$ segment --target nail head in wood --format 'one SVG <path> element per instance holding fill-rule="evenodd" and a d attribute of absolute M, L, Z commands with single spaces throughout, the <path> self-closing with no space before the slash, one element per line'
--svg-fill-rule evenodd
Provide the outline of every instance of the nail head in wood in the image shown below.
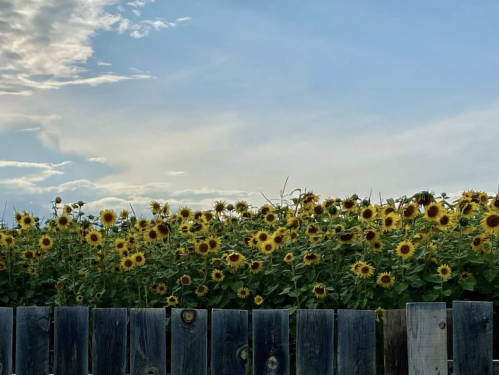
<path fill-rule="evenodd" d="M 194 310 L 184 310 L 182 313 L 182 319 L 186 324 L 190 324 L 194 322 L 196 318 L 196 311 Z"/>
<path fill-rule="evenodd" d="M 439 323 L 439 328 L 444 329 L 446 327 L 446 323 L 442 321 Z"/>

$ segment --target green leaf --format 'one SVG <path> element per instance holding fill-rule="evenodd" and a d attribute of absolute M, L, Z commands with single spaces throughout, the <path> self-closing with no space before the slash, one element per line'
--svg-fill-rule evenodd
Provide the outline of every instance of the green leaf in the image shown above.
<path fill-rule="evenodd" d="M 284 289 L 279 295 L 287 294 L 289 291 L 290 293 L 291 287 L 288 287 Z"/>
<path fill-rule="evenodd" d="M 298 308 L 298 306 L 294 306 L 290 308 L 289 311 L 289 315 L 292 315 Z"/>
<path fill-rule="evenodd" d="M 244 283 L 241 281 L 237 281 L 239 282 L 234 282 L 230 284 L 231 287 L 233 291 L 237 292 L 242 286 L 243 288 Z"/>
<path fill-rule="evenodd" d="M 431 302 L 436 300 L 439 296 L 437 295 L 432 294 L 428 293 L 428 294 L 423 295 L 423 297 L 422 297 L 425 302 Z"/>
<path fill-rule="evenodd" d="M 216 295 L 218 296 L 214 296 L 209 299 L 208 304 L 211 306 L 219 304 L 223 297 L 223 295 Z"/>
<path fill-rule="evenodd" d="M 425 267 L 426 265 L 424 264 L 422 264 L 418 266 L 413 269 L 412 270 L 410 273 L 411 274 L 422 271 Z"/>
<path fill-rule="evenodd" d="M 444 296 L 450 296 L 452 294 L 452 290 L 450 289 L 446 289 L 448 290 L 443 290 L 442 293 Z"/>
<path fill-rule="evenodd" d="M 492 281 L 496 276 L 498 272 L 498 270 L 496 269 L 487 269 L 489 270 L 485 270 L 483 273 L 484 276 L 488 282 L 492 282 Z"/>
<path fill-rule="evenodd" d="M 398 294 L 400 294 L 409 287 L 407 286 L 409 285 L 402 283 L 396 283 L 394 287 L 395 291 L 397 291 Z"/>
<path fill-rule="evenodd" d="M 426 279 L 427 281 L 440 284 L 442 281 L 441 277 L 439 275 L 435 274 L 430 274 L 425 277 L 425 281 Z"/>
<path fill-rule="evenodd" d="M 10 298 L 6 295 L 2 295 L 1 297 L 0 295 L 0 301 L 5 302 L 3 303 L 7 303 L 9 299 Z"/>
<path fill-rule="evenodd" d="M 18 292 L 16 291 L 12 291 L 14 292 L 7 292 L 7 295 L 11 298 L 9 299 L 16 300 L 17 300 L 18 296 Z"/>
<path fill-rule="evenodd" d="M 468 258 L 468 260 L 469 262 L 479 264 L 483 264 L 484 262 L 484 261 L 483 257 L 477 255 L 473 255 Z"/>
<path fill-rule="evenodd" d="M 467 281 L 459 281 L 459 283 L 463 288 L 465 290 L 473 291 L 476 284 L 476 279 L 473 278 Z"/>

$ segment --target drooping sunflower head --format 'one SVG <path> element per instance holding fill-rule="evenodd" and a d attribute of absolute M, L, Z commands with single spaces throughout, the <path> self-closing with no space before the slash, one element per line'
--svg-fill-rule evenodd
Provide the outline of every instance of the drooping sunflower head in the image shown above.
<path fill-rule="evenodd" d="M 344 233 L 339 236 L 339 243 L 342 244 L 350 244 L 354 243 L 357 239 L 357 236 L 355 232 L 351 231 L 350 232 Z"/>
<path fill-rule="evenodd" d="M 375 315 L 375 318 L 377 322 L 379 322 L 384 319 L 384 309 L 380 307 L 379 307 L 374 311 Z"/>
<path fill-rule="evenodd" d="M 326 297 L 327 293 L 327 291 L 325 285 L 320 283 L 316 283 L 318 284 L 315 284 L 312 290 L 312 292 L 317 298 L 322 299 Z"/>

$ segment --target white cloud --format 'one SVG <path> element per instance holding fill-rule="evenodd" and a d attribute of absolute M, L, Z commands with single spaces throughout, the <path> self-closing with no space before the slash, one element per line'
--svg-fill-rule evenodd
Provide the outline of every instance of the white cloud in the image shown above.
<path fill-rule="evenodd" d="M 17 130 L 16 132 L 36 132 L 42 129 L 40 128 L 42 127 L 33 127 L 29 128 L 26 128 Z"/>
<path fill-rule="evenodd" d="M 57 168 L 59 168 L 71 163 L 71 161 L 66 161 L 58 164 L 48 163 L 26 162 L 0 160 L 0 168 L 12 167 L 21 168 L 32 168 L 40 170 L 36 173 L 35 173 L 16 178 L 4 179 L 0 179 L 0 184 L 2 184 L 26 191 L 31 191 L 32 187 L 41 182 L 55 175 L 62 175 L 65 173 Z"/>
<path fill-rule="evenodd" d="M 133 7 L 137 8 L 142 7 L 149 3 L 153 3 L 156 1 L 154 0 L 136 0 L 132 2 L 128 2 L 127 5 Z"/>
<path fill-rule="evenodd" d="M 140 14 L 142 14 L 140 10 L 136 9 L 132 10 L 132 12 L 138 17 L 142 15 Z"/>
<path fill-rule="evenodd" d="M 125 10 L 125 8 L 123 6 L 119 5 L 118 4 L 117 9 L 119 12 L 124 12 Z"/>
<path fill-rule="evenodd" d="M 186 173 L 183 171 L 169 171 L 165 174 L 167 174 L 167 176 L 178 176 L 183 175 Z"/>
<path fill-rule="evenodd" d="M 96 63 L 98 64 L 96 65 L 101 66 L 110 66 L 113 64 L 109 63 L 100 61 Z"/>
<path fill-rule="evenodd" d="M 102 163 L 103 165 L 106 161 L 106 158 L 104 157 L 92 157 L 88 159 L 86 159 L 90 162 Z"/>

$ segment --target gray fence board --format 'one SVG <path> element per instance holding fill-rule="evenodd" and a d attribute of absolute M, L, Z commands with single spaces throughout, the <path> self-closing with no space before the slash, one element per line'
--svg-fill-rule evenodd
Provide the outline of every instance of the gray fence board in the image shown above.
<path fill-rule="evenodd" d="M 49 375 L 49 343 L 50 337 L 49 333 L 50 329 L 50 307 L 18 307 L 16 311 L 16 327 L 15 366 L 16 375 Z"/>
<path fill-rule="evenodd" d="M 92 349 L 92 375 L 126 375 L 126 370 L 127 329 L 127 309 L 123 308 L 114 308 L 104 309 L 98 308 L 93 310 L 93 326 Z"/>
<path fill-rule="evenodd" d="M 408 375 L 408 363 L 407 340 L 406 310 L 386 310 L 384 313 L 383 332 L 384 344 L 384 375 Z"/>
<path fill-rule="evenodd" d="M 254 310 L 253 315 L 253 375 L 289 375 L 290 370 L 289 357 L 289 310 Z"/>
<path fill-rule="evenodd" d="M 130 371 L 131 375 L 142 375 L 147 374 L 166 375 L 166 310 L 161 308 L 150 308 L 148 309 L 131 309 L 130 314 Z"/>
<path fill-rule="evenodd" d="M 409 371 L 410 375 L 448 375 L 447 350 L 447 313 L 445 303 L 436 303 L 409 303 L 406 310 L 407 316 L 408 355 Z"/>
<path fill-rule="evenodd" d="M 207 375 L 207 310 L 177 309 L 172 309 L 172 375 Z M 197 359 L 194 362 L 193 358 Z"/>
<path fill-rule="evenodd" d="M 334 349 L 334 322 L 335 318 L 333 310 L 297 310 L 297 375 L 333 375 Z"/>
<path fill-rule="evenodd" d="M 228 310 L 212 309 L 211 339 L 211 375 L 243 375 L 248 373 L 248 311 L 244 310 Z"/>
<path fill-rule="evenodd" d="M 13 308 L 0 308 L 0 375 L 12 375 L 12 362 L 13 354 L 12 350 L 13 338 Z"/>
<path fill-rule="evenodd" d="M 338 310 L 338 375 L 376 375 L 376 348 L 375 325 L 375 316 L 373 311 L 353 310 Z"/>

